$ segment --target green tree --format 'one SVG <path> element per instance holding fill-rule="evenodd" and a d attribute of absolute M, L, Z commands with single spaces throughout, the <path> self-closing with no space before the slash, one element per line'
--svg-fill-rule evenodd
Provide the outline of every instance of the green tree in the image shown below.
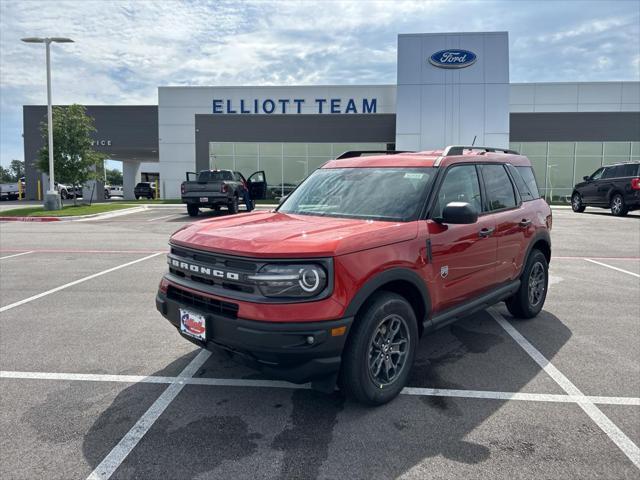
<path fill-rule="evenodd" d="M 24 161 L 19 160 L 15 159 L 10 162 L 10 170 L 13 176 L 13 181 L 17 181 L 25 175 L 25 166 Z"/>
<path fill-rule="evenodd" d="M 0 166 L 0 183 L 8 183 L 13 181 L 12 175 L 9 169 L 4 167 Z"/>
<path fill-rule="evenodd" d="M 53 107 L 53 116 L 54 172 L 56 181 L 72 185 L 73 189 L 93 179 L 102 176 L 104 155 L 93 150 L 91 134 L 96 131 L 93 122 L 93 118 L 87 115 L 84 105 L 73 104 L 67 107 Z M 41 125 L 41 131 L 44 141 L 44 145 L 39 152 L 38 168 L 45 173 L 49 173 L 48 143 L 47 139 L 48 131 L 46 120 Z M 74 194 L 74 205 L 77 198 Z"/>
<path fill-rule="evenodd" d="M 110 185 L 115 186 L 119 186 L 123 185 L 123 176 L 122 172 L 117 169 L 106 169 L 106 182 Z"/>

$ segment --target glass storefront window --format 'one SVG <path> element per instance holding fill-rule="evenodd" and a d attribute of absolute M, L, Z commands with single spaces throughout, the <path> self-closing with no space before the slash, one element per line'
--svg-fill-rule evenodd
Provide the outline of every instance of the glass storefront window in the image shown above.
<path fill-rule="evenodd" d="M 258 170 L 258 159 L 257 155 L 235 155 L 235 170 L 241 172 L 245 178 L 248 178 L 250 175 Z"/>
<path fill-rule="evenodd" d="M 576 156 L 602 156 L 603 150 L 603 142 L 576 142 Z"/>
<path fill-rule="evenodd" d="M 621 156 L 627 159 L 621 161 L 627 161 L 630 154 L 631 142 L 604 142 L 604 154 L 606 157 L 615 156 Z"/>
<path fill-rule="evenodd" d="M 219 143 L 209 142 L 209 151 L 210 155 L 233 155 L 233 147 L 234 147 L 233 143 Z"/>
<path fill-rule="evenodd" d="M 307 156 L 291 157 L 284 156 L 284 162 L 283 185 L 285 189 L 285 194 L 292 190 L 296 186 L 307 176 Z"/>
<path fill-rule="evenodd" d="M 521 145 L 521 149 L 520 153 L 529 156 L 533 156 L 535 155 L 540 156 L 542 155 L 547 156 L 547 142 L 523 142 Z"/>
<path fill-rule="evenodd" d="M 550 142 L 548 152 L 549 150 L 549 155 L 560 156 L 569 156 L 573 157 L 574 155 L 575 142 Z"/>
<path fill-rule="evenodd" d="M 287 156 L 307 156 L 307 144 L 303 143 L 284 143 L 283 146 L 284 155 Z"/>
<path fill-rule="evenodd" d="M 259 143 L 259 152 L 260 156 L 282 156 L 282 143 Z"/>
<path fill-rule="evenodd" d="M 332 157 L 332 144 L 328 143 L 309 143 L 308 146 L 308 152 L 309 156 L 323 156 Z"/>
<path fill-rule="evenodd" d="M 233 170 L 235 169 L 234 162 L 234 156 L 218 155 L 210 155 L 210 169 L 224 169 Z"/>
<path fill-rule="evenodd" d="M 583 176 L 589 176 L 595 172 L 601 165 L 602 161 L 602 157 L 588 156 L 582 157 L 576 157 L 575 170 L 574 184 L 578 183 L 583 181 Z"/>
<path fill-rule="evenodd" d="M 258 156 L 258 143 L 236 143 L 234 147 L 234 153 L 236 156 L 241 155 L 251 155 Z"/>
<path fill-rule="evenodd" d="M 260 156 L 260 170 L 264 170 L 265 172 L 267 183 L 267 198 L 272 199 L 282 196 L 282 175 L 283 171 L 282 166 L 282 156 Z"/>

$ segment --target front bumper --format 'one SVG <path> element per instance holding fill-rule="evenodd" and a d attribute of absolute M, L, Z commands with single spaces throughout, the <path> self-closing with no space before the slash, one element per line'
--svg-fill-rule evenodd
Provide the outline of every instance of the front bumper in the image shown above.
<path fill-rule="evenodd" d="M 156 297 L 156 308 L 170 323 L 174 325 L 182 336 L 193 343 L 209 350 L 223 350 L 231 354 L 235 360 L 263 372 L 269 376 L 295 383 L 304 383 L 335 376 L 340 368 L 342 352 L 353 318 L 316 322 L 269 322 L 240 319 L 203 311 L 174 299 L 159 291 Z M 203 342 L 183 334 L 180 330 L 180 308 L 196 311 L 205 315 L 206 321 L 207 341 Z M 345 327 L 341 335 L 332 336 L 332 329 Z M 313 344 L 307 340 L 313 336 Z"/>

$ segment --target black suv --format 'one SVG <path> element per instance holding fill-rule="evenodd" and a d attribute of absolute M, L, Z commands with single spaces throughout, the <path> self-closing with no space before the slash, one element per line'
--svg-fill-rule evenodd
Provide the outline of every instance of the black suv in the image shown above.
<path fill-rule="evenodd" d="M 134 190 L 134 194 L 136 199 L 145 198 L 150 199 L 154 199 L 156 195 L 156 187 L 155 182 L 140 182 L 135 186 Z"/>
<path fill-rule="evenodd" d="M 572 208 L 574 212 L 583 212 L 587 206 L 592 206 L 611 209 L 612 215 L 623 216 L 629 212 L 640 208 L 640 162 L 609 165 L 599 168 L 590 176 L 583 177 L 584 181 L 575 185 L 571 199 Z"/>

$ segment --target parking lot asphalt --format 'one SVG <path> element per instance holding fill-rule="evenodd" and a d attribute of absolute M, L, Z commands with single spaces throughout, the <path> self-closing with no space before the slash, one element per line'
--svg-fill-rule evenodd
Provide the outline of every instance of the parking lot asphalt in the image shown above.
<path fill-rule="evenodd" d="M 151 209 L 117 217 L 78 222 L 34 223 L 0 223 L 0 476 L 4 479 L 67 478 L 199 478 L 445 479 L 516 478 L 639 478 L 640 458 L 640 218 L 637 212 L 625 218 L 612 217 L 603 210 L 577 214 L 565 209 L 554 209 L 553 246 L 549 294 L 543 311 L 535 320 L 514 320 L 501 304 L 422 338 L 407 390 L 388 405 L 372 409 L 346 400 L 338 393 L 327 395 L 282 382 L 275 382 L 220 355 L 201 351 L 182 338 L 154 308 L 155 291 L 165 268 L 168 235 L 191 219 L 180 205 Z M 209 212 L 206 217 L 226 214 Z"/>

